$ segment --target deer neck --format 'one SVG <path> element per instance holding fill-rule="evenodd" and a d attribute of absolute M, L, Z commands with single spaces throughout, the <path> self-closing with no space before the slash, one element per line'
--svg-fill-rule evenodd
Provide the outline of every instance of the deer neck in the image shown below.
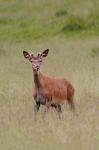
<path fill-rule="evenodd" d="M 35 88 L 40 89 L 42 88 L 41 80 L 40 79 L 40 74 L 42 73 L 38 72 L 34 72 L 33 70 L 34 78 L 34 80 Z"/>

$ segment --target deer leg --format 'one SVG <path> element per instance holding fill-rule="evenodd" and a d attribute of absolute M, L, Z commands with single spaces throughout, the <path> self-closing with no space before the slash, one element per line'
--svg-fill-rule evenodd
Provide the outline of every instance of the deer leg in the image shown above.
<path fill-rule="evenodd" d="M 57 104 L 55 108 L 58 113 L 58 116 L 60 120 L 61 118 L 62 109 L 61 111 L 61 105 L 58 104 L 58 106 Z"/>
<path fill-rule="evenodd" d="M 43 119 L 45 119 L 45 117 L 51 105 L 50 101 L 47 99 L 46 102 L 45 108 L 43 116 Z"/>
<path fill-rule="evenodd" d="M 61 119 L 61 115 L 62 111 L 61 109 L 61 105 L 57 104 L 58 105 L 54 104 L 51 104 L 51 107 L 54 107 L 58 114 L 59 119 Z"/>
<path fill-rule="evenodd" d="M 34 117 L 36 121 L 37 113 L 39 110 L 40 106 L 40 102 L 36 102 L 35 106 L 34 107 Z"/>
<path fill-rule="evenodd" d="M 62 105 L 56 105 L 55 109 L 57 110 L 55 111 L 62 113 L 61 106 Z"/>
<path fill-rule="evenodd" d="M 74 112 L 75 108 L 73 97 L 67 99 L 69 105 L 71 109 L 72 110 L 73 110 Z"/>

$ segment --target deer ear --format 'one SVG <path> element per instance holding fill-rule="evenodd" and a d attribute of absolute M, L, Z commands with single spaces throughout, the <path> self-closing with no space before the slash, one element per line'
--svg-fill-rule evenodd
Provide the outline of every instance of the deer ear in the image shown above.
<path fill-rule="evenodd" d="M 23 54 L 26 59 L 29 59 L 30 58 L 30 54 L 28 52 L 24 51 L 23 50 Z"/>
<path fill-rule="evenodd" d="M 41 54 L 42 57 L 46 57 L 48 55 L 49 49 L 45 49 L 47 50 L 44 50 Z"/>

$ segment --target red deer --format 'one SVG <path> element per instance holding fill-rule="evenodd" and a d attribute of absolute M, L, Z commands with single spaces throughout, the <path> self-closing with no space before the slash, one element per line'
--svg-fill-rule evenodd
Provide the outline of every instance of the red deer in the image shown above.
<path fill-rule="evenodd" d="M 74 89 L 71 83 L 65 79 L 63 78 L 53 78 L 45 75 L 40 72 L 40 69 L 43 58 L 44 58 L 48 55 L 49 49 L 47 49 L 42 52 L 43 53 L 38 53 L 37 55 L 31 54 L 25 51 L 23 51 L 23 53 L 24 57 L 30 61 L 32 65 L 33 72 L 34 78 L 34 82 L 35 86 L 33 96 L 35 101 L 35 105 L 34 109 L 35 115 L 38 112 L 41 104 L 47 106 L 45 107 L 45 111 L 44 115 L 47 112 L 50 107 L 54 107 L 58 113 L 60 118 L 61 109 L 61 105 L 65 103 L 67 101 L 69 105 L 72 110 L 74 109 L 74 99 L 73 101 L 74 95 Z"/>

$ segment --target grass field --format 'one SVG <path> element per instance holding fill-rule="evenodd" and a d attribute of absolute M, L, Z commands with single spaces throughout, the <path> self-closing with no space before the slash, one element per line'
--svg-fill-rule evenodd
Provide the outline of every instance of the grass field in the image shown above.
<path fill-rule="evenodd" d="M 0 150 L 72 150 L 99 150 L 99 14 L 99 4 L 98 0 L 66 0 L 45 0 L 27 0 L 20 1 L 18 0 L 0 0 Z M 24 58 L 22 52 L 23 50 L 27 50 L 31 52 L 37 52 L 46 48 L 50 49 L 49 55 L 44 61 L 42 65 L 42 72 L 51 76 L 62 76 L 71 81 L 75 88 L 75 102 L 77 115 L 74 115 L 69 109 L 68 105 L 62 107 L 63 112 L 61 121 L 59 120 L 55 111 L 52 108 L 47 115 L 45 120 L 42 120 L 42 114 L 44 110 L 44 106 L 41 107 L 36 123 L 33 119 L 33 111 L 34 101 L 32 96 L 33 86 L 33 74 L 31 66 Z"/>

